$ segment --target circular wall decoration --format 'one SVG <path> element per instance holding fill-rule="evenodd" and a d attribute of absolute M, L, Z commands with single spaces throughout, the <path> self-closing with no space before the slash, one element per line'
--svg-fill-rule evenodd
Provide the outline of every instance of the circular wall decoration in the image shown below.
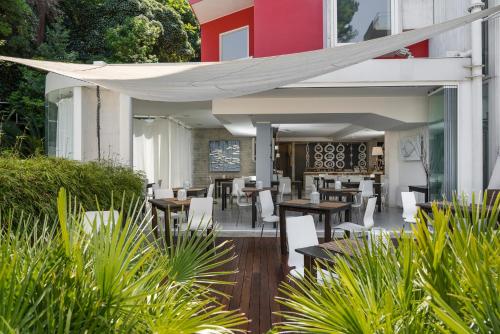
<path fill-rule="evenodd" d="M 337 160 L 344 160 L 345 158 L 345 154 L 342 152 L 338 152 L 336 156 Z"/>
<path fill-rule="evenodd" d="M 322 168 L 323 166 L 323 162 L 320 160 L 316 160 L 314 164 L 314 167 L 317 168 Z"/>
<path fill-rule="evenodd" d="M 325 167 L 328 168 L 333 168 L 335 167 L 335 163 L 332 161 L 326 161 L 324 164 Z"/>
<path fill-rule="evenodd" d="M 340 160 L 336 162 L 336 167 L 340 169 L 343 169 L 345 165 L 344 161 Z"/>
<path fill-rule="evenodd" d="M 306 167 L 308 168 L 310 165 L 309 148 L 309 144 L 307 144 L 305 148 L 305 159 Z"/>
<path fill-rule="evenodd" d="M 345 150 L 345 146 L 343 144 L 339 144 L 337 147 L 337 152 L 344 152 Z"/>
<path fill-rule="evenodd" d="M 324 158 L 327 161 L 333 161 L 335 157 L 335 154 L 331 152 L 327 152 L 329 153 L 325 153 Z"/>
<path fill-rule="evenodd" d="M 358 148 L 358 151 L 361 152 L 366 152 L 366 145 L 363 143 L 361 143 Z"/>
<path fill-rule="evenodd" d="M 335 150 L 335 146 L 330 143 L 328 144 L 324 147 L 324 151 L 330 153 L 334 152 Z"/>
<path fill-rule="evenodd" d="M 366 168 L 366 161 L 364 160 L 360 160 L 358 163 L 359 167 L 364 168 Z"/>
<path fill-rule="evenodd" d="M 358 159 L 361 160 L 365 160 L 367 156 L 366 157 L 366 153 L 362 152 L 358 154 Z"/>
<path fill-rule="evenodd" d="M 319 143 L 315 145 L 314 150 L 316 152 L 323 152 L 323 146 L 322 148 L 321 143 L 320 145 Z"/>
<path fill-rule="evenodd" d="M 323 154 L 318 152 L 317 151 L 314 155 L 315 160 L 322 160 L 323 158 Z"/>

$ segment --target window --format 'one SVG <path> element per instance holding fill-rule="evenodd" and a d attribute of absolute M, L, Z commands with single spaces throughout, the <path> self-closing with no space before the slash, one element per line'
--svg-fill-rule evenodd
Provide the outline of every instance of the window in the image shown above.
<path fill-rule="evenodd" d="M 249 57 L 249 30 L 248 26 L 234 30 L 230 31 L 220 34 L 220 60 L 224 61 L 245 58 Z"/>
<path fill-rule="evenodd" d="M 334 37 L 329 39 L 329 45 L 332 46 L 340 44 L 353 43 L 391 35 L 397 32 L 395 14 L 397 11 L 395 7 L 397 0 L 331 0 L 329 13 L 331 16 L 329 20 L 331 27 L 327 31 Z"/>

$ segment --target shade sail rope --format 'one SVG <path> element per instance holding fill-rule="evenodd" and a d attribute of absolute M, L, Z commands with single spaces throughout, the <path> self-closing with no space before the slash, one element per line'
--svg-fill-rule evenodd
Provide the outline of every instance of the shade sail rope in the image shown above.
<path fill-rule="evenodd" d="M 128 95 L 134 98 L 155 101 L 181 102 L 202 101 L 241 96 L 260 92 L 295 83 L 344 68 L 361 62 L 381 56 L 483 18 L 492 16 L 500 11 L 500 5 L 491 8 L 441 23 L 389 36 L 353 44 L 307 52 L 269 57 L 210 63 L 168 63 L 146 64 L 118 64 L 92 65 L 44 61 L 0 56 L 0 60 L 17 63 L 80 80 Z"/>

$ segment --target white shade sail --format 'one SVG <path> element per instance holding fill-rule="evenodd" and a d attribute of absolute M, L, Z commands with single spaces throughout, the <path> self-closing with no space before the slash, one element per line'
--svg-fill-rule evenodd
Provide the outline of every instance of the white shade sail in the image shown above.
<path fill-rule="evenodd" d="M 135 98 L 154 101 L 166 101 L 177 102 L 200 101 L 234 97 L 265 91 L 338 70 L 392 52 L 442 33 L 496 13 L 500 11 L 500 5 L 485 10 L 441 23 L 399 34 L 343 46 L 287 55 L 212 63 L 169 63 L 147 64 L 114 64 L 94 65 L 76 64 L 25 59 L 0 56 L 0 60 L 8 61 L 55 73 L 101 86 L 108 89 L 120 92 Z"/>

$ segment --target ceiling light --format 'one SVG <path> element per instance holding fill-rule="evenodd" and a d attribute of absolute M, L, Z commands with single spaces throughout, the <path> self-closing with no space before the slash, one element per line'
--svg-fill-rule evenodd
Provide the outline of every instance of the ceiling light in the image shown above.
<path fill-rule="evenodd" d="M 151 124 L 156 120 L 153 118 L 146 118 L 145 121 L 146 123 Z"/>

